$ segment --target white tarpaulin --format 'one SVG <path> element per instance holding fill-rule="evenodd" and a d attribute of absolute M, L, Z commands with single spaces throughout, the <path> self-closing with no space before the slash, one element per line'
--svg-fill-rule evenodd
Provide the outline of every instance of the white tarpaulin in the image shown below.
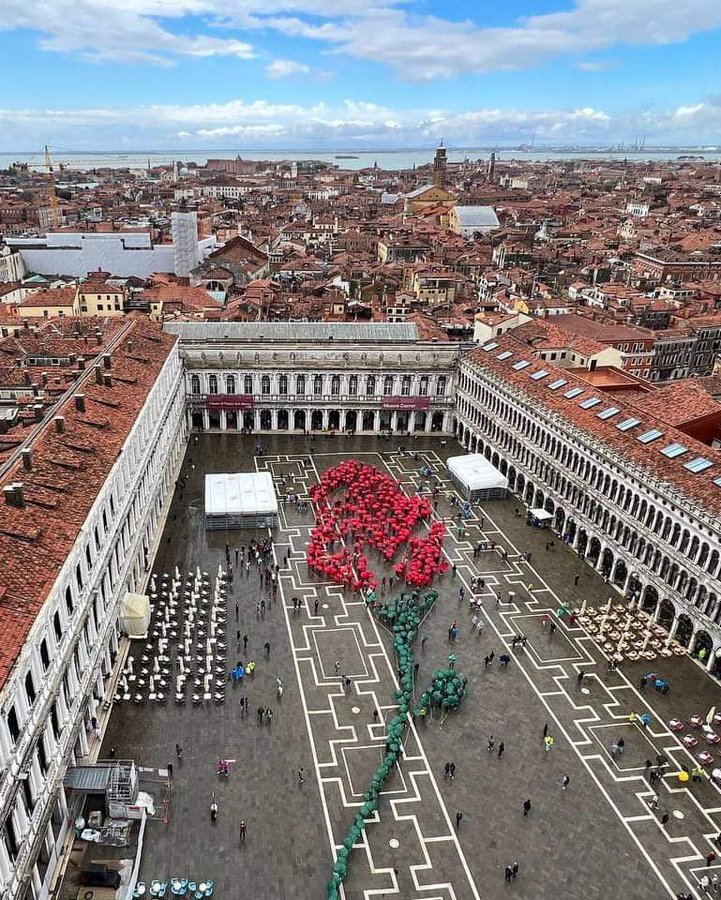
<path fill-rule="evenodd" d="M 554 515 L 542 508 L 530 508 L 527 514 L 532 517 L 540 524 L 544 524 L 551 521 Z"/>
<path fill-rule="evenodd" d="M 150 611 L 149 596 L 141 594 L 127 593 L 121 604 L 120 621 L 122 630 L 131 638 L 144 637 L 147 633 L 150 621 Z"/>
<path fill-rule="evenodd" d="M 505 497 L 508 489 L 508 479 L 481 454 L 469 454 L 461 456 L 452 457 L 447 460 L 448 469 L 467 499 L 488 499 Z"/>
<path fill-rule="evenodd" d="M 260 524 L 274 524 L 278 513 L 278 503 L 270 471 L 255 473 L 209 474 L 205 476 L 205 514 L 207 527 L 236 527 L 251 526 L 255 523 Z"/>

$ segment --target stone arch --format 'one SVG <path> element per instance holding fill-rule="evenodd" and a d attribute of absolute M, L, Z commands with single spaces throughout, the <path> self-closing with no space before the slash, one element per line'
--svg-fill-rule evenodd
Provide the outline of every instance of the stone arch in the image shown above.
<path fill-rule="evenodd" d="M 272 424 L 271 411 L 267 409 L 260 410 L 260 429 L 264 431 L 268 431 L 272 429 Z"/>
<path fill-rule="evenodd" d="M 322 410 L 317 409 L 312 411 L 311 416 L 311 431 L 317 431 L 322 430 L 323 424 L 323 414 Z"/>
<path fill-rule="evenodd" d="M 628 574 L 627 566 L 623 559 L 618 559 L 616 562 L 615 569 L 613 570 L 612 579 L 613 584 L 619 587 L 623 587 L 626 581 Z"/>
<path fill-rule="evenodd" d="M 642 597 L 641 606 L 644 611 L 651 614 L 655 611 L 659 600 L 657 589 L 652 585 L 648 585 L 645 590 Z M 672 614 L 675 616 L 675 609 Z"/>
<path fill-rule="evenodd" d="M 704 665 L 708 666 L 712 654 L 713 644 L 713 640 L 707 631 L 702 629 L 698 631 L 694 637 L 693 645 L 691 649 L 692 655 L 698 658 Z"/>
<path fill-rule="evenodd" d="M 602 549 L 600 540 L 597 537 L 593 536 L 590 541 L 588 550 L 586 555 L 589 560 L 594 563 L 597 563 Z"/>
<path fill-rule="evenodd" d="M 345 417 L 345 429 L 348 431 L 355 431 L 357 428 L 357 410 L 347 410 Z"/>
<path fill-rule="evenodd" d="M 294 421 L 294 430 L 306 430 L 306 417 L 305 410 L 299 409 L 301 410 L 295 410 L 293 419 Z"/>
<path fill-rule="evenodd" d="M 674 634 L 675 639 L 684 647 L 688 647 L 693 633 L 693 621 L 688 614 L 681 613 L 678 618 Z"/>
<path fill-rule="evenodd" d="M 673 627 L 676 611 L 674 603 L 669 598 L 664 598 L 659 605 L 658 616 L 657 620 L 659 625 L 668 631 Z"/>

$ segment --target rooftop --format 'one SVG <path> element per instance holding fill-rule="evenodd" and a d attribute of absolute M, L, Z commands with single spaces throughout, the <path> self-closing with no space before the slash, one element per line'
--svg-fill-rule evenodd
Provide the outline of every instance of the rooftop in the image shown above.
<path fill-rule="evenodd" d="M 137 318 L 126 322 L 120 340 L 109 352 L 111 356 L 111 384 L 97 384 L 90 368 L 82 389 L 85 399 L 85 411 L 78 410 L 71 396 L 56 411 L 65 418 L 65 433 L 59 433 L 50 418 L 30 443 L 32 470 L 26 471 L 19 460 L 6 465 L 0 476 L 0 487 L 22 481 L 25 505 L 20 507 L 3 504 L 0 519 L 0 631 L 3 637 L 0 647 L 0 689 L 5 684 L 39 612 L 59 574 L 97 496 L 117 458 L 153 385 L 176 340 L 145 319 Z"/>
<path fill-rule="evenodd" d="M 419 340 L 416 328 L 413 324 L 371 323 L 279 322 L 240 322 L 206 323 L 166 322 L 164 331 L 178 335 L 185 341 L 227 341 L 267 342 L 274 341 L 305 342 L 336 341 L 342 343 L 370 342 L 397 343 L 410 343 Z"/>

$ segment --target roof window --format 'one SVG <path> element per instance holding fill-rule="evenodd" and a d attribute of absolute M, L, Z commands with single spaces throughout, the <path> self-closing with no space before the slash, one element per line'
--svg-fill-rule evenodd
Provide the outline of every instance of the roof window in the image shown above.
<path fill-rule="evenodd" d="M 583 389 L 577 387 L 575 387 L 566 392 L 565 392 L 564 396 L 569 399 L 573 399 L 583 393 Z"/>
<path fill-rule="evenodd" d="M 545 377 L 549 374 L 547 370 L 540 370 L 531 374 L 530 378 L 536 381 L 538 381 Z"/>
<path fill-rule="evenodd" d="M 491 343 L 484 345 L 482 348 L 484 351 L 489 352 L 497 348 L 499 343 L 495 342 L 491 342 Z"/>
<path fill-rule="evenodd" d="M 644 444 L 648 444 L 659 438 L 663 435 L 663 432 L 657 429 L 650 429 L 637 437 L 638 441 Z"/>
<path fill-rule="evenodd" d="M 617 407 L 612 406 L 598 413 L 597 416 L 600 419 L 607 420 L 618 414 L 621 410 Z"/>
<path fill-rule="evenodd" d="M 683 465 L 687 470 L 695 474 L 702 472 L 711 467 L 713 463 L 707 459 L 702 457 L 698 457 Z"/>
<path fill-rule="evenodd" d="M 525 368 L 530 365 L 530 362 L 526 360 L 521 360 L 512 365 L 512 369 L 519 371 Z"/>
<path fill-rule="evenodd" d="M 666 447 L 661 450 L 661 453 L 667 457 L 672 459 L 677 457 L 687 452 L 687 448 L 682 445 L 678 443 L 674 443 Z"/>
<path fill-rule="evenodd" d="M 602 402 L 600 398 L 596 397 L 592 397 L 580 402 L 579 406 L 584 409 L 590 409 Z"/>
<path fill-rule="evenodd" d="M 567 384 L 567 380 L 563 379 L 564 378 L 559 378 L 554 381 L 548 385 L 549 389 L 553 390 L 557 390 L 563 386 Z"/>
<path fill-rule="evenodd" d="M 511 351 L 504 351 L 496 357 L 500 360 L 505 360 L 509 358 L 513 355 Z"/>
<path fill-rule="evenodd" d="M 636 418 L 631 417 L 624 420 L 616 425 L 617 429 L 621 431 L 628 431 L 633 428 L 639 425 L 641 421 Z"/>

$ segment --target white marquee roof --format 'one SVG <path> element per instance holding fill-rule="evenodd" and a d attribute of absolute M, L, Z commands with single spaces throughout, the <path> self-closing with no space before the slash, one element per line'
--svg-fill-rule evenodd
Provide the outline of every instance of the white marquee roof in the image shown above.
<path fill-rule="evenodd" d="M 452 457 L 447 460 L 448 469 L 468 490 L 473 491 L 508 487 L 508 480 L 481 454 L 468 454 L 462 456 Z"/>
<path fill-rule="evenodd" d="M 225 515 L 245 515 L 278 513 L 278 503 L 271 474 L 267 472 L 253 473 L 211 474 L 205 475 L 205 513 L 210 516 Z"/>

